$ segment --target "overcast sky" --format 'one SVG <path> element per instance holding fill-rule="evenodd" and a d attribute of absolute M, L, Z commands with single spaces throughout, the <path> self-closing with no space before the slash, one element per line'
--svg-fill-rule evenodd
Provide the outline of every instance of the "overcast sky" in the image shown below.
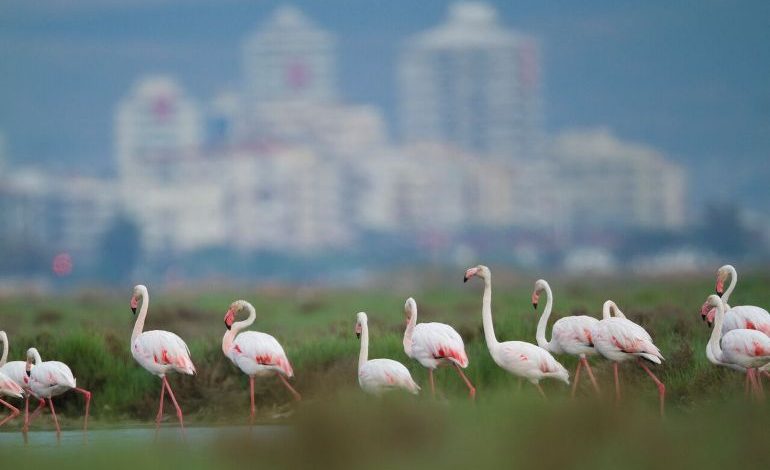
<path fill-rule="evenodd" d="M 540 0 L 492 1 L 507 26 L 535 35 L 542 43 L 546 126 L 551 134 L 565 128 L 607 126 L 621 138 L 653 145 L 694 170 L 692 185 L 697 197 L 713 193 L 761 207 L 770 202 L 770 81 L 770 2 L 700 0 L 691 2 L 602 0 L 575 2 L 547 2 Z M 73 172 L 112 168 L 112 115 L 116 103 L 141 74 L 162 72 L 175 76 L 192 95 L 203 101 L 219 90 L 238 86 L 240 41 L 281 2 L 245 0 L 0 0 L 0 131 L 5 135 L 11 161 L 39 163 Z M 394 66 L 401 43 L 407 37 L 443 21 L 449 1 L 401 0 L 377 1 L 336 0 L 304 1 L 292 2 L 321 26 L 338 35 L 339 85 L 342 97 L 349 102 L 375 104 L 393 118 L 395 97 Z M 726 176 L 727 184 L 708 184 L 717 175 Z"/>

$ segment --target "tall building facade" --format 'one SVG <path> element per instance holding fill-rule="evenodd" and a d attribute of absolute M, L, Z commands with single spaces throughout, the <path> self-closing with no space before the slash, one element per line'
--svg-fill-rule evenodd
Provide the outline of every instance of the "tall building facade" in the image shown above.
<path fill-rule="evenodd" d="M 256 31 L 246 38 L 242 47 L 243 94 L 248 107 L 254 109 L 267 102 L 295 100 L 317 102 L 325 102 L 333 100 L 336 95 L 336 60 L 335 38 L 328 32 L 318 27 L 298 9 L 290 6 L 284 6 L 277 9 Z"/>
<path fill-rule="evenodd" d="M 538 45 L 532 38 L 504 28 L 500 23 L 496 11 L 488 4 L 477 2 L 460 2 L 451 5 L 446 22 L 411 39 L 405 45 L 397 71 L 400 97 L 400 127 L 402 137 L 406 142 L 437 141 L 455 144 L 465 150 L 505 158 L 530 158 L 540 151 L 542 113 L 541 108 Z"/>

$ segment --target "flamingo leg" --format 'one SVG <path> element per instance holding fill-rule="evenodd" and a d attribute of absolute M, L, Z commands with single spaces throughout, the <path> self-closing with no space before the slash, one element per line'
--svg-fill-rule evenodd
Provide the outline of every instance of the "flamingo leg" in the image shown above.
<path fill-rule="evenodd" d="M 761 399 L 764 399 L 764 389 L 761 378 L 761 372 L 758 368 L 757 371 L 755 375 L 755 380 L 756 380 L 759 393 Z"/>
<path fill-rule="evenodd" d="M 750 368 L 747 372 L 751 385 L 752 392 L 756 400 L 762 400 L 764 397 L 764 393 L 759 383 L 757 370 L 754 368 Z"/>
<path fill-rule="evenodd" d="M 665 386 L 654 374 L 647 365 L 642 362 L 642 358 L 638 360 L 639 365 L 643 368 L 656 384 L 659 392 L 660 406 L 660 412 L 661 416 L 664 416 L 665 396 Z"/>
<path fill-rule="evenodd" d="M 616 402 L 620 402 L 621 396 L 620 388 L 619 375 L 619 370 L 618 372 L 619 364 L 616 362 L 613 363 L 614 377 L 615 384 L 616 398 Z"/>
<path fill-rule="evenodd" d="M 25 403 L 25 427 L 24 432 L 26 432 L 33 419 L 42 411 L 45 406 L 45 399 L 39 399 L 38 406 L 32 413 L 30 416 L 28 413 L 28 399 Z"/>
<path fill-rule="evenodd" d="M 167 389 L 169 395 L 175 407 L 183 436 L 184 436 L 184 426 L 183 413 L 176 400 L 167 378 L 163 375 L 162 380 L 164 385 Z"/>
<path fill-rule="evenodd" d="M 469 390 L 469 396 L 471 399 L 475 399 L 475 397 L 476 389 L 462 371 L 462 370 L 457 364 L 453 363 L 454 367 L 461 377 L 467 386 Z"/>
<path fill-rule="evenodd" d="M 163 416 L 164 400 L 166 389 L 165 384 L 162 383 L 160 399 L 158 412 L 156 416 L 156 435 L 159 428 L 159 426 Z"/>
<path fill-rule="evenodd" d="M 750 393 L 750 386 L 751 378 L 750 380 L 751 372 L 750 374 L 751 369 L 747 369 L 746 374 L 745 384 L 744 388 L 745 396 L 746 399 L 749 399 Z"/>
<path fill-rule="evenodd" d="M 80 388 L 75 388 L 74 390 L 84 395 L 86 401 L 85 410 L 84 431 L 88 431 L 88 421 L 89 417 L 90 405 L 92 395 L 90 391 Z"/>
<path fill-rule="evenodd" d="M 434 400 L 436 396 L 435 393 L 435 386 L 434 382 L 433 369 L 429 367 L 429 380 L 431 388 L 432 397 Z"/>
<path fill-rule="evenodd" d="M 255 380 L 254 376 L 249 376 L 250 388 L 250 424 L 253 424 L 255 419 Z"/>
<path fill-rule="evenodd" d="M 589 363 L 586 358 L 583 354 L 580 359 L 586 369 L 593 386 L 597 395 L 600 395 L 600 389 L 596 380 L 593 373 Z"/>
<path fill-rule="evenodd" d="M 0 400 L 0 404 L 1 404 L 10 410 L 10 415 L 1 421 L 0 422 L 0 427 L 2 426 L 8 421 L 16 417 L 20 414 L 20 410 L 8 403 L 1 399 Z"/>
<path fill-rule="evenodd" d="M 538 391 L 542 398 L 547 400 L 547 397 L 544 392 L 540 384 L 538 383 L 533 384 L 535 385 Z"/>
<path fill-rule="evenodd" d="M 571 394 L 571 397 L 574 398 L 576 393 L 577 388 L 579 381 L 580 375 L 580 371 L 583 364 L 582 361 L 579 361 L 576 367 L 575 374 L 575 379 L 573 383 Z"/>
<path fill-rule="evenodd" d="M 55 412 L 54 406 L 50 397 L 48 400 L 54 423 L 56 428 L 57 438 L 59 437 L 61 432 L 57 416 Z"/>
<path fill-rule="evenodd" d="M 292 394 L 296 402 L 301 400 L 301 396 L 290 384 L 283 375 L 277 372 L 278 373 L 276 373 L 283 383 Z"/>

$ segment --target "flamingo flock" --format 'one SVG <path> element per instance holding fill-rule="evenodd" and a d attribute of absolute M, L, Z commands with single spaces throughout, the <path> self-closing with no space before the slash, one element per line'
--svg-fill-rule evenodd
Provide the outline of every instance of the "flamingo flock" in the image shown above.
<path fill-rule="evenodd" d="M 488 267 L 480 265 L 465 270 L 464 283 L 475 277 L 484 282 L 481 306 L 482 327 L 489 355 L 497 366 L 514 376 L 532 383 L 544 399 L 546 395 L 539 382 L 550 378 L 570 386 L 570 373 L 554 356 L 568 355 L 578 358 L 570 396 L 575 397 L 581 372 L 584 368 L 595 394 L 600 395 L 601 389 L 589 362 L 589 357 L 600 357 L 612 362 L 616 402 L 622 400 L 618 366 L 624 362 L 635 361 L 657 386 L 660 414 L 664 415 L 666 387 L 649 366 L 663 364 L 664 357 L 648 332 L 640 325 L 629 320 L 612 300 L 604 302 L 601 319 L 586 315 L 564 316 L 552 324 L 550 341 L 545 333 L 553 310 L 554 296 L 548 281 L 540 279 L 535 282 L 531 298 L 536 311 L 543 295 L 547 300 L 537 324 L 534 343 L 516 340 L 500 342 L 495 333 L 492 315 L 492 274 Z M 737 284 L 737 272 L 732 265 L 724 265 L 717 272 L 715 294 L 709 295 L 701 308 L 702 319 L 713 328 L 704 353 L 711 363 L 744 373 L 746 396 L 759 400 L 764 396 L 760 375 L 770 375 L 770 313 L 757 306 L 729 306 L 728 301 Z M 48 404 L 58 437 L 61 432 L 52 399 L 70 391 L 81 394 L 85 399 L 83 432 L 87 432 L 92 392 L 78 386 L 71 369 L 61 361 L 43 361 L 38 350 L 32 346 L 27 350 L 25 360 L 7 362 L 9 345 L 7 333 L 0 331 L 3 350 L 0 360 L 0 403 L 9 413 L 0 420 L 0 427 L 21 415 L 21 411 L 3 398 L 24 400 L 23 432 L 27 432 L 32 421 Z M 244 300 L 231 303 L 224 316 L 225 332 L 222 341 L 222 353 L 249 378 L 250 422 L 255 422 L 255 381 L 276 377 L 297 402 L 302 396 L 290 383 L 295 372 L 284 349 L 276 338 L 267 333 L 247 330 L 257 319 L 254 305 Z M 129 305 L 136 318 L 130 341 L 131 354 L 139 365 L 160 379 L 161 387 L 155 427 L 159 429 L 167 393 L 174 407 L 181 431 L 184 436 L 184 414 L 167 378 L 168 373 L 195 375 L 196 369 L 186 344 L 176 333 L 160 330 L 143 331 L 149 308 L 149 294 L 146 285 L 136 285 L 133 290 Z M 454 369 L 467 388 L 470 400 L 476 398 L 476 388 L 464 371 L 470 363 L 462 336 L 450 325 L 437 322 L 417 323 L 417 302 L 411 296 L 404 304 L 405 326 L 403 340 L 404 354 L 426 368 L 432 397 L 436 396 L 434 371 L 441 367 Z M 399 390 L 416 395 L 422 390 L 405 365 L 390 358 L 369 359 L 369 321 L 365 311 L 356 314 L 355 332 L 360 341 L 357 375 L 360 388 L 366 393 L 378 396 L 390 391 Z M 38 401 L 37 409 L 29 413 L 30 398 Z M 243 313 L 247 319 L 235 321 Z M 723 288 L 728 277 L 731 284 Z"/>

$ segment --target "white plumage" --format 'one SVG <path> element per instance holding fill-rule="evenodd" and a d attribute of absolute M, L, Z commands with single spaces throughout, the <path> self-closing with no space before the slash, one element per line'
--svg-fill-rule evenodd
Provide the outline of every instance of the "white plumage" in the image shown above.
<path fill-rule="evenodd" d="M 356 334 L 360 336 L 361 347 L 359 356 L 358 375 L 359 385 L 365 392 L 376 395 L 395 389 L 401 389 L 413 394 L 419 394 L 420 387 L 415 383 L 406 367 L 399 362 L 389 359 L 368 359 L 368 318 L 365 312 L 357 313 Z"/>

